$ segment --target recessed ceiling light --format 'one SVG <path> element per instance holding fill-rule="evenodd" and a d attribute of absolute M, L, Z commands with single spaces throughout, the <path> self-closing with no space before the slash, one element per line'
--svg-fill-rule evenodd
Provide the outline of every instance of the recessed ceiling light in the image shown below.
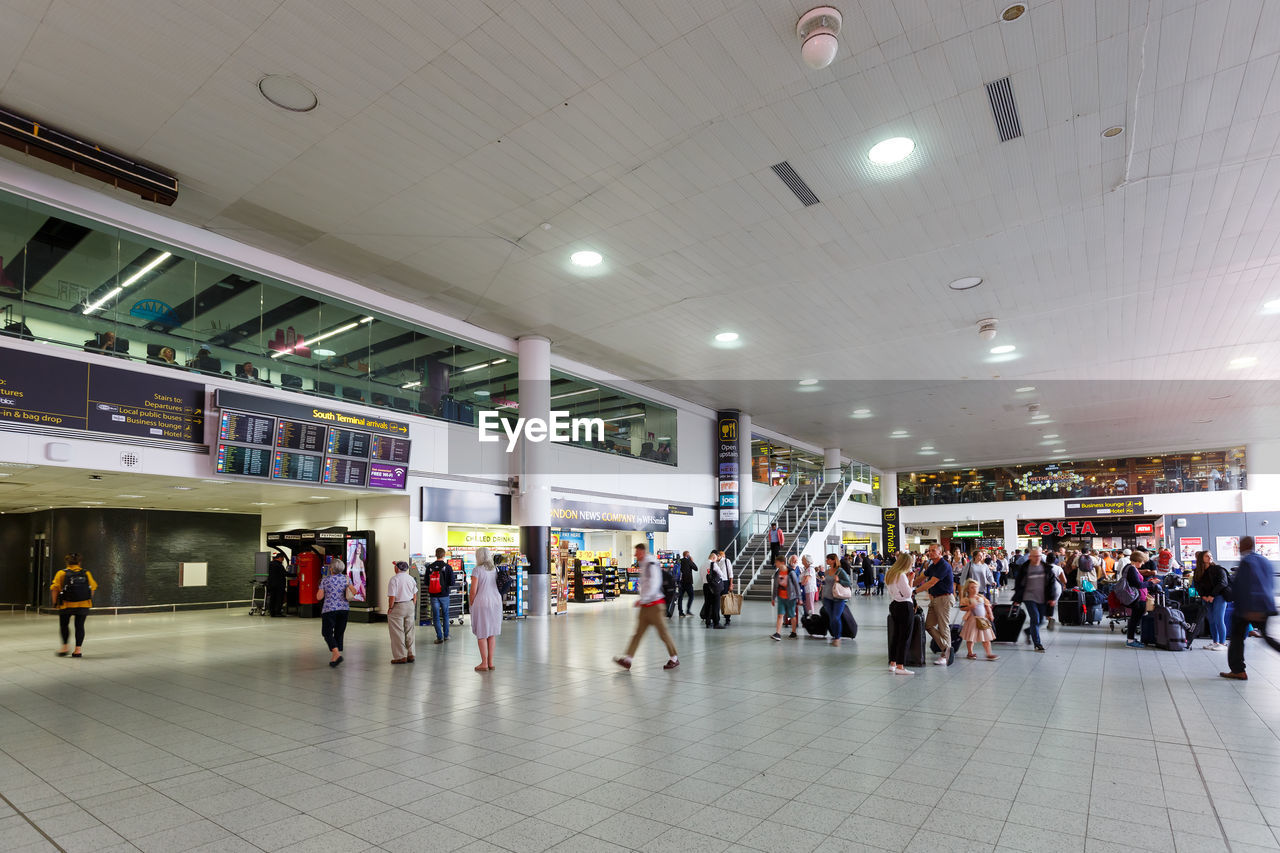
<path fill-rule="evenodd" d="M 188 491 L 193 489 L 193 487 L 185 486 L 172 486 L 172 490 Z"/>
<path fill-rule="evenodd" d="M 1233 359 L 1230 361 L 1228 366 L 1233 369 L 1237 369 L 1249 367 L 1256 365 L 1258 360 L 1256 357 L 1250 356 L 1246 356 Z"/>
<path fill-rule="evenodd" d="M 739 338 L 739 334 L 735 332 L 722 332 L 715 335 L 715 339 L 716 341 L 725 343 L 737 341 Z"/>
<path fill-rule="evenodd" d="M 962 291 L 974 288 L 983 283 L 983 278 L 974 276 L 972 277 L 964 277 L 951 281 L 948 285 L 949 288 L 956 291 Z"/>
<path fill-rule="evenodd" d="M 872 147 L 868 153 L 868 158 L 871 162 L 882 165 L 890 165 L 900 162 L 908 157 L 913 152 L 915 144 L 912 139 L 904 137 L 894 137 L 883 141 Z"/>
<path fill-rule="evenodd" d="M 1027 10 L 1026 4 L 1020 3 L 1016 3 L 1007 7 L 1001 14 L 1001 19 L 1006 22 L 1011 22 L 1017 20 L 1024 15 Z"/>
<path fill-rule="evenodd" d="M 106 502 L 103 501 L 87 500 L 83 500 L 78 503 L 89 505 L 102 505 Z"/>
<path fill-rule="evenodd" d="M 990 353 L 997 355 L 1010 353 L 1016 351 L 1016 346 L 1012 345 L 1000 345 L 990 349 Z"/>
<path fill-rule="evenodd" d="M 258 84 L 259 91 L 269 102 L 283 109 L 295 112 L 309 112 L 317 107 L 318 99 L 314 91 L 299 81 L 286 75 L 270 74 L 261 78 Z"/>
<path fill-rule="evenodd" d="M 853 411 L 853 415 L 858 416 L 867 415 L 871 414 L 871 410 L 866 408 L 860 408 Z"/>
<path fill-rule="evenodd" d="M 922 452 L 923 451 L 929 451 L 934 450 L 934 446 L 927 445 L 921 447 Z"/>
<path fill-rule="evenodd" d="M 952 463 L 956 461 L 956 459 L 954 458 L 944 458 L 943 462 L 948 463 Z"/>
<path fill-rule="evenodd" d="M 1106 138 L 1113 138 L 1120 135 L 1124 132 L 1124 128 L 1121 126 L 1111 126 L 1104 130 L 1101 135 Z"/>
<path fill-rule="evenodd" d="M 908 437 L 908 432 L 904 431 L 896 431 L 890 434 L 890 438 L 903 438 Z"/>
<path fill-rule="evenodd" d="M 132 499 L 138 499 L 143 497 L 143 495 L 131 494 L 120 494 L 116 496 L 119 498 Z"/>
<path fill-rule="evenodd" d="M 571 262 L 576 266 L 587 268 L 598 266 L 603 260 L 602 254 L 589 250 L 574 252 L 570 257 Z"/>
<path fill-rule="evenodd" d="M 1036 386 L 1023 386 L 1015 389 L 1015 393 L 1027 393 L 1036 390 Z"/>
<path fill-rule="evenodd" d="M 1280 310 L 1280 299 L 1276 299 L 1265 303 L 1264 308 L 1268 310 Z"/>
<path fill-rule="evenodd" d="M 817 379 L 804 379 L 799 381 L 799 385 L 804 386 L 812 386 L 818 384 L 819 380 Z"/>
<path fill-rule="evenodd" d="M 1058 438 L 1060 434 L 1047 434 L 1043 436 L 1046 439 L 1051 439 Z"/>
<path fill-rule="evenodd" d="M 490 391 L 482 389 L 478 389 L 473 392 L 474 396 L 479 397 L 483 397 L 487 398 L 491 395 Z"/>
<path fill-rule="evenodd" d="M 312 353 L 317 356 L 325 358 L 336 356 L 336 351 L 330 349 L 318 348 L 312 350 Z"/>

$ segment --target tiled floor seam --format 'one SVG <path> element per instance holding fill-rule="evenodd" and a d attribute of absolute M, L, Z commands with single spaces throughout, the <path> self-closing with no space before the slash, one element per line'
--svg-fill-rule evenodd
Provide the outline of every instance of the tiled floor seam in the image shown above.
<path fill-rule="evenodd" d="M 21 809 L 2 793 L 0 793 L 0 801 L 2 801 L 29 825 L 44 838 L 44 840 L 60 853 L 67 853 L 67 851 L 52 838 Z"/>
<path fill-rule="evenodd" d="M 1200 762 L 1200 758 L 1192 743 L 1190 734 L 1180 708 L 1175 698 L 1173 689 L 1169 682 L 1168 672 L 1161 666 L 1162 677 L 1172 705 L 1184 735 L 1197 771 L 1197 775 L 1203 788 L 1223 841 L 1228 851 L 1233 849 L 1232 844 L 1221 818 L 1208 781 Z M 1232 762 L 1234 766 L 1234 756 Z"/>

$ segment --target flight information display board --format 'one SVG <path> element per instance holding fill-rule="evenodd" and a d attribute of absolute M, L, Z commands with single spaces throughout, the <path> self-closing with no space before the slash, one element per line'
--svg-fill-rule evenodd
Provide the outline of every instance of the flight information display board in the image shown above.
<path fill-rule="evenodd" d="M 270 448 L 221 444 L 217 446 L 215 466 L 217 473 L 241 476 L 267 478 L 271 473 L 272 452 Z"/>
<path fill-rule="evenodd" d="M 273 479 L 321 483 L 323 461 L 323 457 L 315 455 L 276 450 L 274 456 L 271 475 Z"/>
<path fill-rule="evenodd" d="M 369 464 L 366 460 L 326 457 L 324 465 L 323 482 L 330 485 L 337 485 L 363 487 L 367 485 Z"/>
<path fill-rule="evenodd" d="M 374 435 L 372 441 L 372 458 L 379 460 L 405 464 L 409 463 L 410 444 L 409 440 L 391 437 Z"/>
<path fill-rule="evenodd" d="M 272 446 L 277 420 L 273 417 L 233 411 L 222 410 L 219 423 L 219 441 L 260 446 Z"/>
<path fill-rule="evenodd" d="M 370 433 L 331 427 L 328 432 L 327 453 L 331 455 L 365 458 L 369 458 L 372 438 Z"/>
<path fill-rule="evenodd" d="M 275 446 L 282 449 L 288 449 L 306 452 L 323 453 L 326 443 L 327 427 L 321 425 L 289 420 L 281 418 L 278 422 L 276 429 Z"/>
<path fill-rule="evenodd" d="M 406 486 L 411 447 L 407 424 L 219 390 L 216 398 L 220 409 L 218 439 L 214 464 L 215 473 L 235 477 L 268 478 L 283 482 L 311 483 L 335 487 L 403 490 Z"/>

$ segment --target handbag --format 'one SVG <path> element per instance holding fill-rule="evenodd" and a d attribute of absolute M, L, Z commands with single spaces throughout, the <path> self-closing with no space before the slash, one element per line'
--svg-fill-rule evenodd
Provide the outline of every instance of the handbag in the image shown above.
<path fill-rule="evenodd" d="M 726 593 L 721 596 L 720 602 L 721 604 L 721 613 L 726 616 L 741 615 L 742 598 L 741 594 L 735 593 Z"/>
<path fill-rule="evenodd" d="M 852 596 L 852 589 L 840 582 L 837 576 L 833 583 L 832 596 L 833 600 L 849 600 Z"/>
<path fill-rule="evenodd" d="M 991 630 L 992 624 L 986 617 L 976 617 L 975 621 L 979 630 L 984 631 Z"/>

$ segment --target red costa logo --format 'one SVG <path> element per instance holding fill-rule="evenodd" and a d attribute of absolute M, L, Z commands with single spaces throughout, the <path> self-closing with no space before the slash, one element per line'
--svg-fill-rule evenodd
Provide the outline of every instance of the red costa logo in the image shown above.
<path fill-rule="evenodd" d="M 1047 536 L 1055 534 L 1060 537 L 1068 535 L 1098 535 L 1094 526 L 1091 521 L 1080 521 L 1036 522 L 1030 521 L 1025 523 L 1023 530 L 1025 536 Z"/>

